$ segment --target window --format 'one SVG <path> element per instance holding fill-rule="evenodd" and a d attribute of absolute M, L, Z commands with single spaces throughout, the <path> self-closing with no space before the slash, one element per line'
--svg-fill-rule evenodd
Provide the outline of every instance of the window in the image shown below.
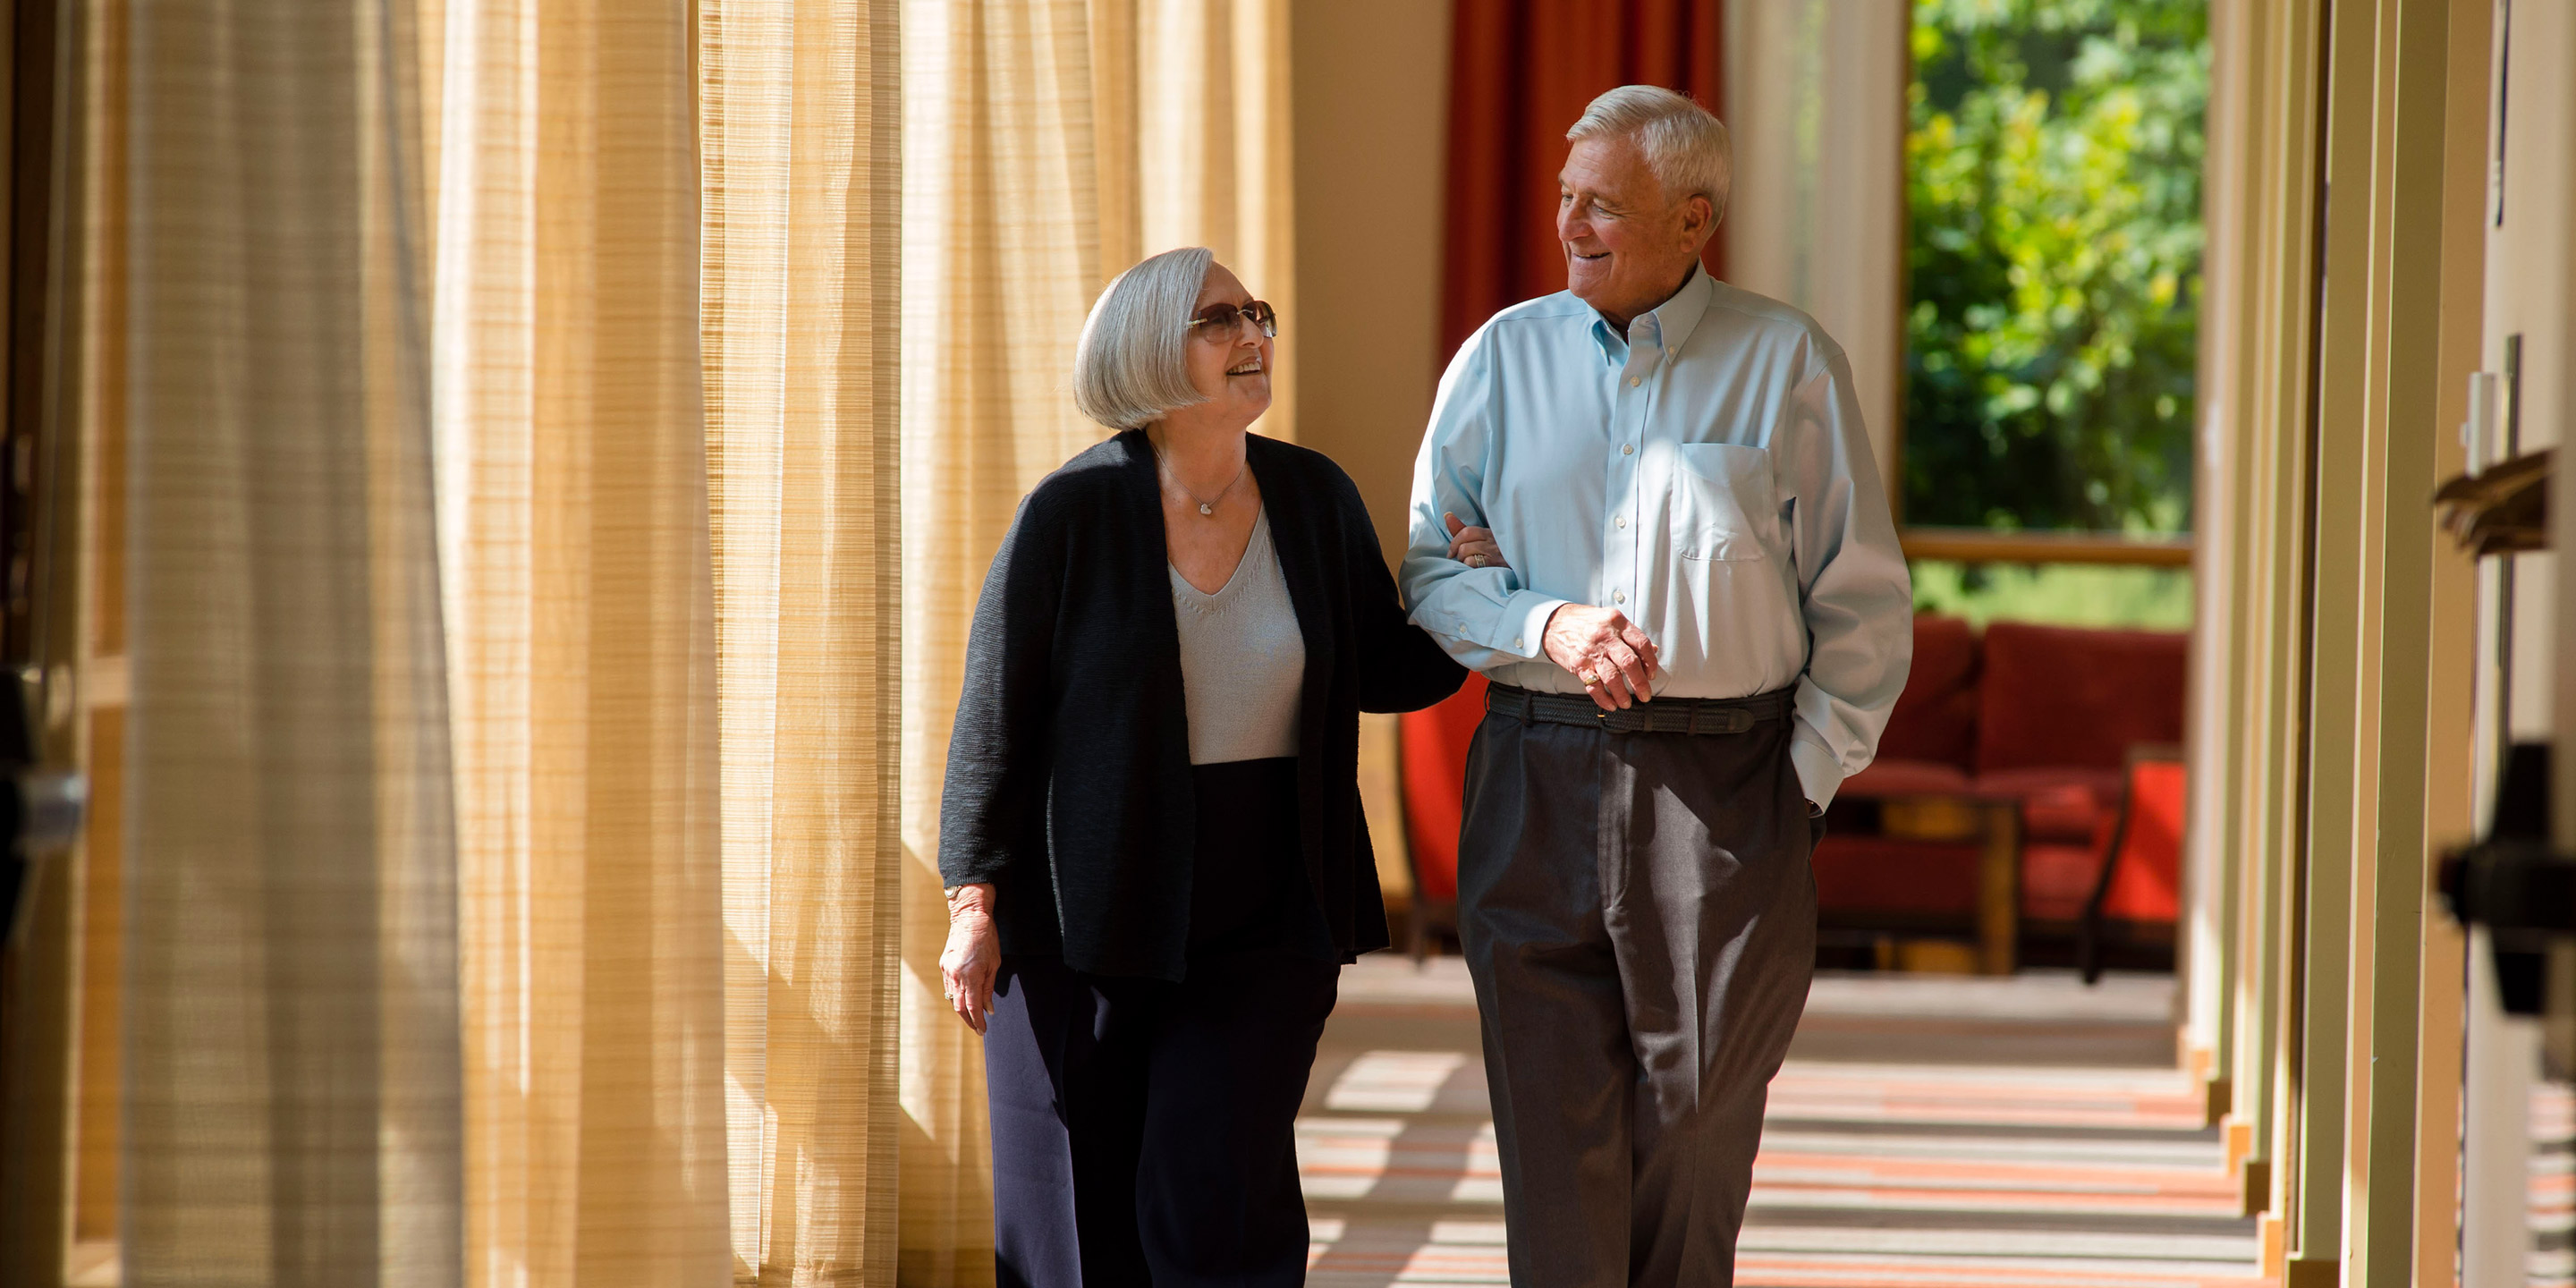
<path fill-rule="evenodd" d="M 1925 607 L 2145 626 L 2187 622 L 2197 314 L 2202 247 L 2201 172 L 2208 59 L 2206 0 L 1914 0 L 1906 167 L 1909 212 L 1901 509 Z"/>

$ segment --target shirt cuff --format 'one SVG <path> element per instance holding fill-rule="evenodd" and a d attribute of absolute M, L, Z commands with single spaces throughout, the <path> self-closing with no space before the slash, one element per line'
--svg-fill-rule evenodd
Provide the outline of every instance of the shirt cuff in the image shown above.
<path fill-rule="evenodd" d="M 1820 809 L 1829 806 L 1843 779 L 1839 758 L 1802 722 L 1794 732 L 1790 755 L 1807 800 Z"/>
<path fill-rule="evenodd" d="M 1543 657 L 1543 631 L 1555 610 L 1570 601 L 1525 590 L 1515 592 L 1506 600 L 1498 617 L 1496 638 L 1485 641 L 1488 646 L 1526 659 Z"/>

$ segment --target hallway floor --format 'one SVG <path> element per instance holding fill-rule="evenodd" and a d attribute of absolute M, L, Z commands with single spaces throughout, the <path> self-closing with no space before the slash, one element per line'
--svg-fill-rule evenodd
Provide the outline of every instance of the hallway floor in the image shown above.
<path fill-rule="evenodd" d="M 2039 972 L 2008 979 L 1877 975 L 1820 976 L 1787 1065 L 1774 1084 L 1737 1271 L 1741 1288 L 1894 1288 L 1898 1285 L 2207 1288 L 2256 1284 L 2254 1221 L 2240 1217 L 2215 1130 L 2203 1128 L 2187 1078 L 2173 1067 L 2170 977 L 2116 976 L 2088 991 L 2071 974 Z M 1310 1283 L 1320 1288 L 1506 1283 L 1500 1187 L 1472 994 L 1459 959 L 1435 959 L 1422 967 L 1383 953 L 1347 969 L 1299 1125 L 1300 1162 L 1314 1228 Z"/>

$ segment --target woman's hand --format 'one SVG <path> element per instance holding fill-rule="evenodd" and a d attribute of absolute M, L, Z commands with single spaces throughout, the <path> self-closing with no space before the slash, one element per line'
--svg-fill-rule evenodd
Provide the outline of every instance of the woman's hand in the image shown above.
<path fill-rule="evenodd" d="M 986 1031 L 994 980 L 1000 960 L 997 932 L 993 923 L 994 886 L 988 882 L 957 886 L 949 896 L 950 930 L 940 962 L 944 993 L 955 1013 L 980 1035 Z"/>
<path fill-rule="evenodd" d="M 1444 513 L 1443 518 L 1451 536 L 1448 557 L 1476 568 L 1508 567 L 1490 530 L 1484 527 L 1467 525 L 1453 513 Z"/>

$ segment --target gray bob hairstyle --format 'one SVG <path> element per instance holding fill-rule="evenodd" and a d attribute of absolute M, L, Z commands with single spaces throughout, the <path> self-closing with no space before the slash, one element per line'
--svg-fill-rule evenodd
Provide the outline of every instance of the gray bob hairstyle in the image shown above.
<path fill-rule="evenodd" d="M 1731 188 L 1731 145 L 1727 129 L 1716 116 L 1696 102 L 1667 88 L 1630 84 L 1612 89 L 1594 99 L 1565 137 L 1572 142 L 1598 137 L 1634 136 L 1668 199 L 1678 201 L 1696 195 L 1708 197 L 1713 207 L 1712 225 L 1723 220 Z"/>
<path fill-rule="evenodd" d="M 1201 246 L 1166 251 L 1141 261 L 1118 276 L 1103 290 L 1085 322 L 1075 355 L 1073 389 L 1076 406 L 1088 418 L 1116 429 L 1138 429 L 1181 407 L 1205 400 L 1187 376 L 1186 353 L 1190 317 L 1214 261 L 1212 251 Z"/>

